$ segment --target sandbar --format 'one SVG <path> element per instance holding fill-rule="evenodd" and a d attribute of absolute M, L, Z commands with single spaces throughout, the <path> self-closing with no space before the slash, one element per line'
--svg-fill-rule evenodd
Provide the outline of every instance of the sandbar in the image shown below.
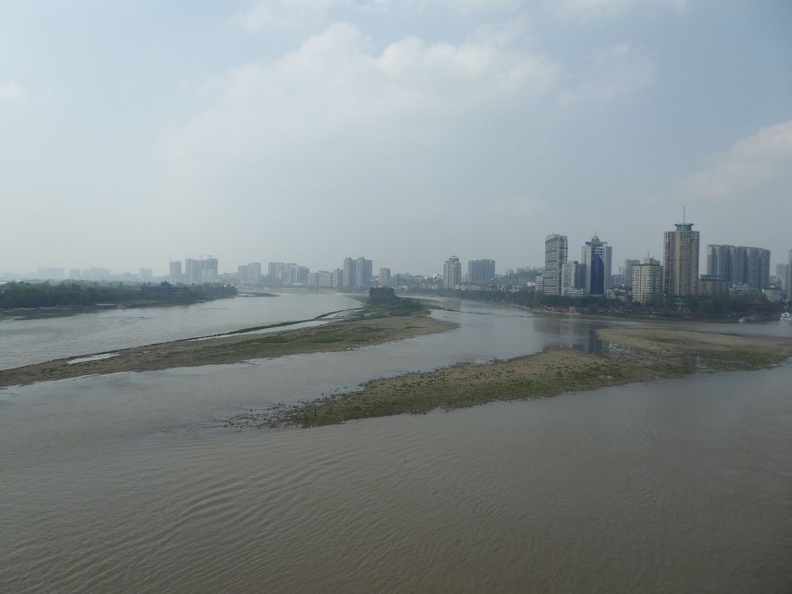
<path fill-rule="evenodd" d="M 548 349 L 538 353 L 508 360 L 479 364 L 465 363 L 433 371 L 412 373 L 397 377 L 373 380 L 362 385 L 360 390 L 330 395 L 314 401 L 262 411 L 250 411 L 225 421 L 226 425 L 239 428 L 309 427 L 341 423 L 352 420 L 401 414 L 420 414 L 436 409 L 449 410 L 497 401 L 520 400 L 593 390 L 597 388 L 685 376 L 693 373 L 760 369 L 780 364 L 792 356 L 792 338 L 750 337 L 658 326 L 632 328 L 618 327 L 598 330 L 598 336 L 607 346 L 600 354 L 576 349 Z"/>
<path fill-rule="evenodd" d="M 254 359 L 263 359 L 298 354 L 340 351 L 409 338 L 454 329 L 456 324 L 435 319 L 423 312 L 412 316 L 384 316 L 366 312 L 355 318 L 330 322 L 317 327 L 278 331 L 266 334 L 243 334 L 174 341 L 126 349 L 113 349 L 113 357 L 102 357 L 103 353 L 82 354 L 31 365 L 0 371 L 0 387 L 29 384 L 91 375 L 162 370 L 171 368 L 238 363 Z M 77 356 L 85 360 L 74 365 Z"/>

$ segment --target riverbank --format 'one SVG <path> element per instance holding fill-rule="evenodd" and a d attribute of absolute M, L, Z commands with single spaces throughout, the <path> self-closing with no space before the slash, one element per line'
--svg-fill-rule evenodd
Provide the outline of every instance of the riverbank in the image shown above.
<path fill-rule="evenodd" d="M 37 382 L 58 380 L 91 375 L 102 375 L 110 373 L 152 371 L 172 368 L 239 363 L 247 360 L 279 357 L 288 355 L 339 351 L 450 330 L 457 325 L 433 319 L 426 311 L 412 316 L 387 317 L 374 311 L 369 311 L 357 317 L 330 322 L 321 326 L 254 334 L 231 333 L 217 337 L 207 337 L 156 344 L 104 353 L 82 354 L 37 364 L 0 371 L 0 388 L 15 385 L 29 385 Z"/>
<path fill-rule="evenodd" d="M 792 355 L 792 338 L 749 337 L 661 327 L 607 328 L 598 331 L 598 338 L 607 344 L 602 355 L 571 349 L 555 349 L 528 356 L 485 364 L 462 364 L 429 372 L 413 373 L 398 377 L 374 380 L 363 385 L 360 391 L 333 395 L 293 407 L 282 407 L 273 411 L 249 412 L 226 421 L 231 427 L 252 428 L 291 426 L 306 427 L 341 423 L 350 420 L 410 413 L 417 414 L 440 408 L 449 410 L 503 400 L 522 400 L 665 378 L 679 377 L 699 372 L 761 369 L 782 363 Z"/>

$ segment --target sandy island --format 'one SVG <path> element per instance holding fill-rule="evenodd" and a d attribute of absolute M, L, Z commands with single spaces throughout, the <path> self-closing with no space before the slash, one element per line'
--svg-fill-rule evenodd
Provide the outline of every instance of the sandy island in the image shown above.
<path fill-rule="evenodd" d="M 247 360 L 269 358 L 298 354 L 339 351 L 450 330 L 457 325 L 422 315 L 386 317 L 381 314 L 364 313 L 355 318 L 331 322 L 318 327 L 276 331 L 264 334 L 243 334 L 175 341 L 113 351 L 114 357 L 98 358 L 99 353 L 79 356 L 84 362 L 74 363 L 76 356 L 0 371 L 0 387 L 29 384 L 92 375 L 99 375 L 131 371 L 150 371 L 181 367 L 239 363 Z"/>
<path fill-rule="evenodd" d="M 485 364 L 461 364 L 429 372 L 412 373 L 398 377 L 374 380 L 364 384 L 359 391 L 335 394 L 307 403 L 265 411 L 251 411 L 226 420 L 225 425 L 241 428 L 267 428 L 287 426 L 307 427 L 340 423 L 349 420 L 409 413 L 417 414 L 440 408 L 448 410 L 496 401 L 521 400 L 666 378 L 679 377 L 697 372 L 761 369 L 782 363 L 792 355 L 792 338 L 749 337 L 689 330 L 658 324 L 640 328 L 607 328 L 598 331 L 599 338 L 609 345 L 605 353 L 596 354 L 574 349 L 549 349 L 536 354 Z"/>

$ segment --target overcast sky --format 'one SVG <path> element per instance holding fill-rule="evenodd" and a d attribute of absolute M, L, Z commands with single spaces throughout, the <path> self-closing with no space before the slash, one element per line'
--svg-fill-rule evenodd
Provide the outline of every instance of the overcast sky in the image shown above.
<path fill-rule="evenodd" d="M 146 267 L 165 275 L 169 259 L 215 255 L 223 273 L 250 261 L 294 261 L 315 270 L 340 268 L 343 257 L 363 255 L 394 271 L 431 275 L 452 253 L 463 260 L 494 257 L 499 274 L 508 268 L 543 264 L 544 237 L 551 233 L 568 234 L 571 260 L 594 233 L 613 246 L 614 268 L 626 258 L 661 257 L 663 233 L 681 220 L 684 205 L 704 244 L 719 243 L 767 247 L 774 263 L 785 261 L 792 244 L 792 3 L 788 0 L 267 0 L 261 1 L 69 0 L 0 0 L 0 271 L 27 273 L 39 267 L 104 267 L 120 273 Z"/>

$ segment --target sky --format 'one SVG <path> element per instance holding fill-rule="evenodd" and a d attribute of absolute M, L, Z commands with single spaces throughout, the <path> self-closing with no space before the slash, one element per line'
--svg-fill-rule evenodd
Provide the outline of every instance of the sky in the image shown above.
<path fill-rule="evenodd" d="M 496 270 L 543 265 L 546 234 L 568 235 L 571 260 L 594 234 L 613 247 L 613 261 L 662 255 L 662 234 L 685 216 L 706 244 L 748 245 L 772 250 L 772 264 L 787 261 L 792 241 L 792 8 L 790 0 L 287 0 L 233 1 L 93 0 L 0 0 L 0 272 L 29 273 L 39 267 L 108 268 L 117 273 L 147 268 L 167 275 L 169 260 L 214 255 L 224 273 L 250 261 L 292 261 L 315 270 L 334 270 L 346 256 L 364 256 L 396 273 L 435 274 L 449 256 L 496 259 Z"/>

